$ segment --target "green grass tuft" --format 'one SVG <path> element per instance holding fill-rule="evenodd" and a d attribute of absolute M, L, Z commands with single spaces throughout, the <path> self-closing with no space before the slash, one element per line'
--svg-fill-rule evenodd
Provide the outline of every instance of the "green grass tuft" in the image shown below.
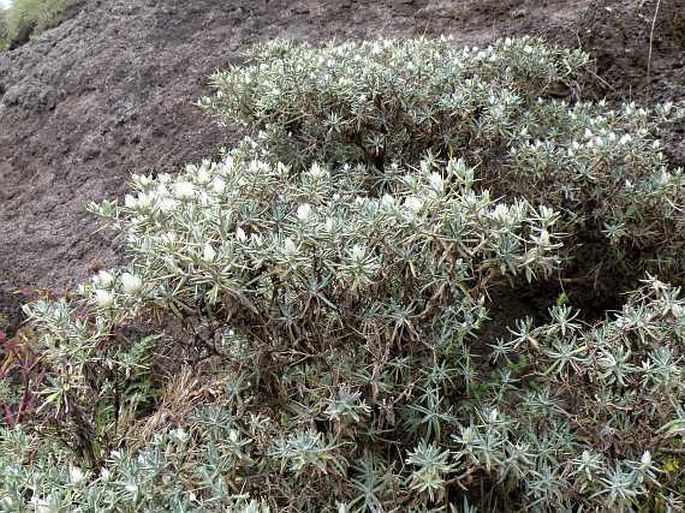
<path fill-rule="evenodd" d="M 19 46 L 27 42 L 30 38 L 58 25 L 62 20 L 66 11 L 68 0 L 14 0 L 12 7 L 0 11 L 0 50 L 4 50 Z"/>

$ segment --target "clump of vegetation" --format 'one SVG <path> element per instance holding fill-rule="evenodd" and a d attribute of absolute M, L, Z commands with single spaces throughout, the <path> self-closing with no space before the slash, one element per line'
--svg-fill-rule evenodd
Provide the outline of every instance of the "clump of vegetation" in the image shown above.
<path fill-rule="evenodd" d="M 29 38 L 58 25 L 64 17 L 69 0 L 13 0 L 11 6 L 4 10 L 0 9 L 0 50 L 16 47 L 28 42 Z"/>
<path fill-rule="evenodd" d="M 656 138 L 661 123 L 678 114 L 668 104 L 649 111 L 630 105 L 614 111 L 603 105 L 549 97 L 563 83 L 576 88 L 590 59 L 583 52 L 562 50 L 530 38 L 502 40 L 483 50 L 457 50 L 449 40 L 385 41 L 316 48 L 278 43 L 256 52 L 254 64 L 215 75 L 217 94 L 200 102 L 220 115 L 243 121 L 250 134 L 218 160 L 189 166 L 179 175 L 133 176 L 131 195 L 89 207 L 123 240 L 129 258 L 126 267 L 102 271 L 62 299 L 41 298 L 25 307 L 32 331 L 27 341 L 40 363 L 40 410 L 0 432 L 0 508 L 101 511 L 466 511 L 679 510 L 683 427 L 685 303 L 679 288 L 658 279 L 648 258 L 624 263 L 627 250 L 638 246 L 660 261 L 682 245 L 682 171 L 668 169 Z M 562 294 L 543 317 L 530 314 L 505 327 L 494 299 L 507 289 L 513 294 L 556 276 L 572 279 L 580 234 L 596 229 L 599 256 L 643 274 L 619 311 L 588 317 Z M 679 267 L 662 265 L 665 274 L 678 279 Z"/>
<path fill-rule="evenodd" d="M 478 170 L 478 180 L 498 195 L 520 197 L 564 211 L 565 230 L 573 235 L 567 255 L 594 261 L 585 272 L 594 279 L 633 280 L 647 268 L 680 281 L 685 277 L 683 217 L 676 207 L 685 201 L 685 176 L 680 169 L 669 169 L 657 135 L 665 122 L 683 118 L 683 111 L 676 113 L 669 102 L 649 109 L 630 104 L 611 109 L 603 102 L 580 102 L 578 91 L 591 66 L 586 53 L 542 45 L 529 38 L 507 39 L 485 48 L 458 48 L 448 39 L 428 42 L 420 39 L 405 42 L 385 41 L 331 45 L 321 49 L 302 44 L 275 43 L 253 53 L 254 65 L 216 72 L 211 79 L 218 92 L 199 103 L 222 120 L 235 120 L 258 133 L 274 158 L 305 167 L 313 161 L 366 165 L 374 178 L 381 179 L 386 167 L 401 163 L 415 163 L 428 152 L 443 159 L 459 157 Z M 612 251 L 601 255 L 579 253 L 578 245 L 604 244 L 603 239 L 610 239 Z M 571 101 L 557 99 L 561 91 L 571 97 Z"/>

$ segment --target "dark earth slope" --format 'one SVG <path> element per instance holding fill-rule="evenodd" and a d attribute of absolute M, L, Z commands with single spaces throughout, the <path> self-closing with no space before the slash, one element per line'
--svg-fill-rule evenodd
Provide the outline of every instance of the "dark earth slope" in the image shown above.
<path fill-rule="evenodd" d="M 223 132 L 192 103 L 207 91 L 207 76 L 216 68 L 241 61 L 241 52 L 251 45 L 280 37 L 316 41 L 402 36 L 451 34 L 463 43 L 480 44 L 506 34 L 536 33 L 566 44 L 583 46 L 597 58 L 599 77 L 593 91 L 614 98 L 629 98 L 647 102 L 668 97 L 680 104 L 685 98 L 685 0 L 662 0 L 656 23 L 650 81 L 647 77 L 650 29 L 657 2 L 648 0 L 612 1 L 551 0 L 368 0 L 293 1 L 285 0 L 82 0 L 71 5 L 69 16 L 61 25 L 17 49 L 0 54 L 0 312 L 16 305 L 12 291 L 25 287 L 63 288 L 85 278 L 97 260 L 108 266 L 117 264 L 116 252 L 108 233 L 95 233 L 97 222 L 84 208 L 89 201 L 122 196 L 131 172 L 173 171 L 188 162 L 207 157 L 237 136 Z M 685 151 L 682 132 L 670 134 L 672 158 L 682 162 Z"/>

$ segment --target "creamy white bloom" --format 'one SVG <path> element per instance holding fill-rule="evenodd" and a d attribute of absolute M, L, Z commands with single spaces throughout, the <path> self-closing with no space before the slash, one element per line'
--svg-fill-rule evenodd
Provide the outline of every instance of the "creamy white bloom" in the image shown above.
<path fill-rule="evenodd" d="M 210 175 L 208 172 L 205 168 L 201 168 L 197 171 L 196 178 L 197 183 L 202 184 L 208 183 L 210 179 Z"/>
<path fill-rule="evenodd" d="M 365 246 L 361 244 L 355 244 L 350 251 L 350 255 L 352 259 L 359 262 L 364 260 L 366 256 L 367 251 Z"/>
<path fill-rule="evenodd" d="M 73 484 L 77 484 L 81 482 L 85 479 L 86 475 L 85 474 L 80 468 L 72 466 L 69 470 L 70 482 Z"/>
<path fill-rule="evenodd" d="M 632 141 L 632 136 L 629 134 L 624 134 L 619 140 L 619 144 L 623 145 L 627 144 Z"/>
<path fill-rule="evenodd" d="M 236 230 L 236 237 L 239 242 L 245 242 L 247 239 L 247 235 L 245 231 L 240 227 L 239 226 Z"/>
<path fill-rule="evenodd" d="M 105 270 L 101 270 L 95 275 L 92 278 L 93 283 L 97 286 L 101 288 L 105 288 L 110 287 L 113 283 L 115 279 L 113 275 L 109 272 Z"/>
<path fill-rule="evenodd" d="M 387 193 L 382 196 L 381 201 L 381 206 L 385 207 L 386 208 L 391 208 L 395 206 L 395 198 L 391 195 Z"/>
<path fill-rule="evenodd" d="M 96 289 L 94 293 L 96 302 L 98 306 L 105 308 L 112 306 L 114 302 L 114 294 L 109 291 L 101 289 Z"/>
<path fill-rule="evenodd" d="M 182 181 L 174 184 L 174 193 L 178 198 L 183 199 L 188 199 L 193 197 L 195 193 L 195 186 L 191 183 L 186 181 Z"/>
<path fill-rule="evenodd" d="M 178 201 L 172 198 L 168 197 L 162 197 L 158 202 L 158 207 L 163 214 L 168 214 L 174 211 L 178 206 Z"/>
<path fill-rule="evenodd" d="M 428 176 L 428 181 L 431 187 L 436 191 L 440 193 L 444 192 L 444 182 L 442 176 L 437 172 L 433 172 Z"/>
<path fill-rule="evenodd" d="M 124 273 L 120 279 L 122 284 L 122 288 L 125 293 L 133 295 L 137 294 L 142 288 L 142 280 L 139 276 L 128 273 Z"/>
<path fill-rule="evenodd" d="M 297 247 L 295 243 L 292 239 L 288 237 L 284 240 L 283 247 L 284 252 L 289 255 L 294 255 L 297 251 Z"/>
<path fill-rule="evenodd" d="M 137 204 L 138 204 L 137 200 L 134 196 L 130 194 L 126 194 L 124 198 L 124 204 L 126 208 L 130 208 L 131 209 L 136 208 Z"/>
<path fill-rule="evenodd" d="M 492 217 L 501 221 L 505 220 L 509 217 L 510 213 L 508 207 L 504 204 L 498 203 L 490 213 L 491 217 Z"/>
<path fill-rule="evenodd" d="M 641 458 L 641 463 L 644 465 L 649 465 L 652 463 L 652 459 L 650 451 L 644 451 L 644 452 Z"/>
<path fill-rule="evenodd" d="M 311 177 L 316 179 L 324 177 L 327 173 L 327 169 L 322 168 L 317 162 L 313 163 L 308 173 Z"/>
<path fill-rule="evenodd" d="M 328 217 L 325 222 L 324 225 L 324 227 L 325 231 L 330 232 L 332 232 L 334 227 L 333 219 L 330 217 Z"/>
<path fill-rule="evenodd" d="M 50 513 L 51 509 L 47 500 L 40 498 L 35 494 L 31 500 L 31 504 L 33 505 L 35 513 Z"/>
<path fill-rule="evenodd" d="M 303 222 L 307 220 L 309 218 L 312 209 L 310 204 L 306 203 L 304 203 L 298 206 L 296 214 L 298 219 Z"/>
<path fill-rule="evenodd" d="M 419 213 L 422 209 L 424 205 L 424 200 L 416 196 L 410 196 L 405 199 L 404 205 L 408 208 L 415 213 Z"/>
<path fill-rule="evenodd" d="M 545 229 L 544 228 L 540 230 L 540 233 L 538 238 L 538 242 L 541 246 L 546 247 L 550 245 L 550 237 L 549 232 Z"/>
<path fill-rule="evenodd" d="M 138 199 L 138 208 L 150 208 L 154 203 L 155 199 L 155 195 L 152 191 L 148 193 L 143 193 L 139 194 Z"/>
<path fill-rule="evenodd" d="M 201 205 L 206 206 L 210 204 L 210 199 L 211 201 L 209 194 L 204 190 L 199 190 L 201 191 L 197 192 L 196 197 L 198 201 Z"/>
<path fill-rule="evenodd" d="M 225 191 L 225 181 L 220 177 L 215 177 L 212 183 L 212 186 L 215 193 L 219 194 Z"/>
<path fill-rule="evenodd" d="M 211 244 L 206 244 L 203 249 L 203 260 L 207 262 L 211 262 L 215 259 L 216 255 L 216 251 L 214 249 Z"/>
<path fill-rule="evenodd" d="M 173 430 L 172 430 L 170 434 L 174 438 L 180 442 L 184 442 L 188 440 L 189 436 L 187 432 L 182 428 L 177 428 Z"/>

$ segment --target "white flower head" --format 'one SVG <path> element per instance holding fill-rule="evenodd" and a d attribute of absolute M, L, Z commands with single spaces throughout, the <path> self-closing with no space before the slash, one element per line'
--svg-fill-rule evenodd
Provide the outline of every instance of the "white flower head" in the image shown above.
<path fill-rule="evenodd" d="M 49 505 L 48 501 L 35 495 L 31 498 L 31 503 L 34 507 L 35 513 L 49 513 L 50 511 Z"/>
<path fill-rule="evenodd" d="M 169 197 L 163 197 L 158 201 L 158 206 L 161 212 L 165 214 L 170 213 L 176 209 L 179 203 L 174 199 Z"/>
<path fill-rule="evenodd" d="M 303 222 L 307 220 L 309 218 L 312 209 L 310 204 L 308 203 L 304 203 L 298 206 L 296 214 L 298 219 Z"/>
<path fill-rule="evenodd" d="M 509 208 L 504 204 L 498 203 L 495 207 L 491 212 L 491 216 L 499 221 L 506 221 L 510 216 Z"/>
<path fill-rule="evenodd" d="M 206 244 L 203 249 L 203 257 L 202 257 L 205 262 L 211 262 L 215 259 L 216 255 L 216 251 L 214 249 L 211 244 Z"/>
<path fill-rule="evenodd" d="M 444 181 L 440 173 L 436 172 L 431 172 L 428 178 L 428 181 L 431 187 L 436 191 L 440 193 L 444 192 Z"/>
<path fill-rule="evenodd" d="M 324 177 L 327 173 L 326 169 L 321 167 L 319 163 L 315 162 L 316 163 L 313 163 L 308 173 L 312 178 L 317 179 Z"/>
<path fill-rule="evenodd" d="M 139 276 L 128 273 L 124 273 L 120 279 L 122 284 L 122 288 L 125 293 L 132 295 L 134 295 L 140 292 L 142 288 L 142 280 Z"/>
<path fill-rule="evenodd" d="M 353 260 L 360 262 L 364 260 L 366 256 L 367 251 L 365 246 L 361 244 L 355 244 L 350 251 L 350 255 Z"/>
<path fill-rule="evenodd" d="M 195 186 L 191 183 L 187 181 L 182 181 L 174 184 L 174 193 L 178 198 L 183 199 L 189 199 L 193 197 L 195 193 Z"/>
<path fill-rule="evenodd" d="M 544 228 L 540 230 L 540 233 L 538 238 L 538 242 L 540 246 L 546 247 L 550 245 L 550 237 L 549 232 L 545 229 Z"/>
<path fill-rule="evenodd" d="M 221 177 L 217 176 L 218 177 L 215 177 L 212 183 L 212 186 L 215 193 L 220 194 L 224 192 L 225 188 L 225 182 Z"/>
<path fill-rule="evenodd" d="M 248 238 L 246 233 L 241 227 L 237 227 L 236 232 L 236 237 L 239 242 L 245 242 Z"/>
<path fill-rule="evenodd" d="M 111 307 L 114 303 L 114 294 L 109 291 L 101 289 L 96 289 L 94 293 L 96 302 L 99 307 L 106 308 Z"/>
<path fill-rule="evenodd" d="M 106 288 L 110 287 L 113 283 L 115 278 L 111 273 L 105 270 L 101 270 L 95 275 L 92 278 L 93 283 L 100 288 Z"/>
<path fill-rule="evenodd" d="M 297 250 L 297 247 L 294 241 L 289 237 L 284 240 L 283 245 L 283 251 L 288 255 L 292 255 L 296 254 Z"/>
<path fill-rule="evenodd" d="M 154 192 L 147 193 L 143 193 L 139 194 L 138 199 L 138 207 L 145 209 L 150 208 L 154 204 L 155 196 Z"/>
<path fill-rule="evenodd" d="M 73 484 L 77 484 L 81 482 L 86 478 L 86 474 L 78 467 L 72 466 L 69 470 L 70 482 Z"/>
<path fill-rule="evenodd" d="M 126 194 L 124 198 L 124 204 L 126 208 L 133 209 L 138 205 L 138 203 L 137 198 L 130 194 Z"/>
<path fill-rule="evenodd" d="M 208 183 L 210 179 L 210 175 L 207 170 L 203 167 L 197 171 L 196 178 L 196 180 L 198 184 L 204 184 Z"/>
<path fill-rule="evenodd" d="M 391 208 L 395 206 L 395 198 L 391 195 L 387 193 L 385 193 L 382 197 L 380 202 L 383 207 L 387 208 Z"/>
<path fill-rule="evenodd" d="M 178 441 L 178 442 L 185 443 L 189 438 L 189 434 L 182 428 L 176 428 L 170 432 L 171 437 Z"/>
<path fill-rule="evenodd" d="M 404 203 L 406 207 L 410 209 L 413 213 L 418 214 L 422 209 L 424 205 L 424 200 L 416 196 L 410 196 L 406 198 Z"/>

